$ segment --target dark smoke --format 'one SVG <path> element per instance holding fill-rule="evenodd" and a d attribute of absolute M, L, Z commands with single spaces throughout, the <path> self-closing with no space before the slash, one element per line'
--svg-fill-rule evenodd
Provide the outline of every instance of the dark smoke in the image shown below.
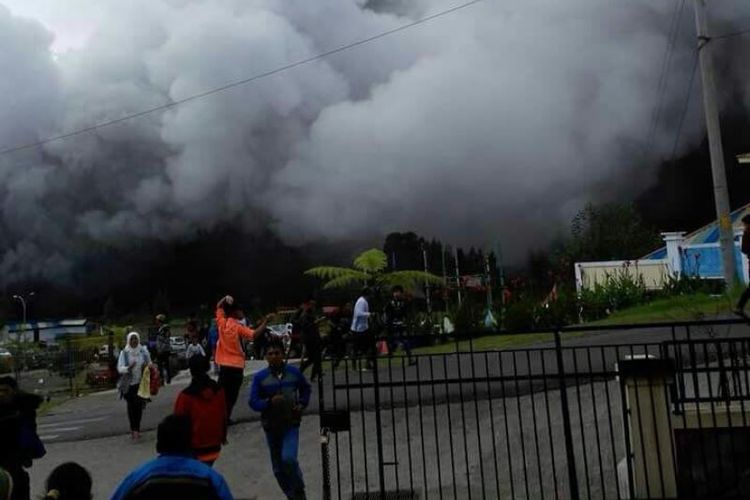
<path fill-rule="evenodd" d="M 482 3 L 360 48 L 161 113 L 0 158 L 0 285 L 28 282 L 50 282 L 86 290 L 111 287 L 131 279 L 126 272 L 104 280 L 91 280 L 90 273 L 116 264 L 149 277 L 170 254 L 157 249 L 201 247 L 197 262 L 234 244 L 244 249 L 263 235 L 277 234 L 288 244 L 378 238 L 391 231 L 407 229 L 460 244 L 486 245 L 500 239 L 512 259 L 543 243 L 587 201 L 637 195 L 656 181 L 657 164 L 669 156 L 692 65 L 694 29 L 690 4 L 682 15 L 661 122 L 650 150 L 646 144 L 674 1 L 511 0 Z M 0 150 L 138 111 L 284 65 L 457 4 L 449 1 L 345 0 L 140 0 L 127 2 L 67 1 L 68 18 L 55 1 L 0 0 L 0 41 Z M 749 44 L 746 38 L 720 41 L 721 87 L 733 89 L 724 98 L 750 98 L 747 61 Z M 750 4 L 728 0 L 713 8 L 712 25 L 725 32 L 750 26 Z M 81 17 L 89 23 L 72 47 L 57 48 L 51 31 Z M 699 145 L 702 137 L 700 106 L 693 106 L 683 131 L 680 152 Z M 260 256 L 234 255 L 213 265 L 233 269 L 236 262 Z M 39 17 L 49 28 L 20 14 Z"/>

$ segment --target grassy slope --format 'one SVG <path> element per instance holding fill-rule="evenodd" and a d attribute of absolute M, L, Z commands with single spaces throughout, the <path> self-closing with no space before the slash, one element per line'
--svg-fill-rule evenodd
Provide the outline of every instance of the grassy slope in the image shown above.
<path fill-rule="evenodd" d="M 730 314 L 737 299 L 737 293 L 732 293 L 727 295 L 715 296 L 704 294 L 685 295 L 659 299 L 649 303 L 613 313 L 606 319 L 591 323 L 595 325 L 606 325 L 628 323 L 669 321 L 681 321 L 724 317 Z"/>
<path fill-rule="evenodd" d="M 615 324 L 680 321 L 717 318 L 730 315 L 739 295 L 740 291 L 735 291 L 729 294 L 718 296 L 714 296 L 706 294 L 697 294 L 671 297 L 657 300 L 643 305 L 615 312 L 606 319 L 590 323 L 590 325 L 611 325 Z M 474 339 L 472 347 L 476 350 L 509 349 L 553 340 L 551 334 L 517 334 L 513 335 L 490 335 Z M 418 349 L 414 352 L 429 354 L 456 352 L 456 343 L 447 343 Z M 469 351 L 469 342 L 459 342 L 458 351 Z M 566 334 L 568 338 L 572 334 Z"/>

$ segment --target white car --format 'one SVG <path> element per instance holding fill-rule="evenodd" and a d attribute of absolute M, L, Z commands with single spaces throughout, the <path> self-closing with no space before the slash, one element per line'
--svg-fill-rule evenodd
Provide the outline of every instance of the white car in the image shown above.
<path fill-rule="evenodd" d="M 187 350 L 187 346 L 184 337 L 172 336 L 170 340 L 171 353 L 181 353 Z"/>
<path fill-rule="evenodd" d="M 13 356 L 11 352 L 4 348 L 0 348 L 0 373 L 9 372 L 13 370 L 14 360 Z"/>

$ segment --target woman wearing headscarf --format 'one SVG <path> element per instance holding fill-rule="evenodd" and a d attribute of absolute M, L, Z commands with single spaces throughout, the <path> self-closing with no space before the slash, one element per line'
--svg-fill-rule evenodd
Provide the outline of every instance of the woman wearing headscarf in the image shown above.
<path fill-rule="evenodd" d="M 121 351 L 118 361 L 118 371 L 121 376 L 118 385 L 120 396 L 127 401 L 127 410 L 132 439 L 138 439 L 140 435 L 140 427 L 145 401 L 138 396 L 138 390 L 145 367 L 150 367 L 152 363 L 148 349 L 140 344 L 140 335 L 136 332 L 130 332 L 127 337 L 126 347 Z"/>

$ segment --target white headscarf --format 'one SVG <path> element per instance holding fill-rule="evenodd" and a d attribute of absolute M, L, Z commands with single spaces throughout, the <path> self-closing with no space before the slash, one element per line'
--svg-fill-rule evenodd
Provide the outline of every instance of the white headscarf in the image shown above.
<path fill-rule="evenodd" d="M 140 351 L 141 347 L 139 334 L 134 331 L 129 333 L 128 332 L 125 349 L 123 350 L 130 354 Z M 134 337 L 138 340 L 138 344 L 135 348 L 131 347 L 130 342 L 132 337 Z"/>

